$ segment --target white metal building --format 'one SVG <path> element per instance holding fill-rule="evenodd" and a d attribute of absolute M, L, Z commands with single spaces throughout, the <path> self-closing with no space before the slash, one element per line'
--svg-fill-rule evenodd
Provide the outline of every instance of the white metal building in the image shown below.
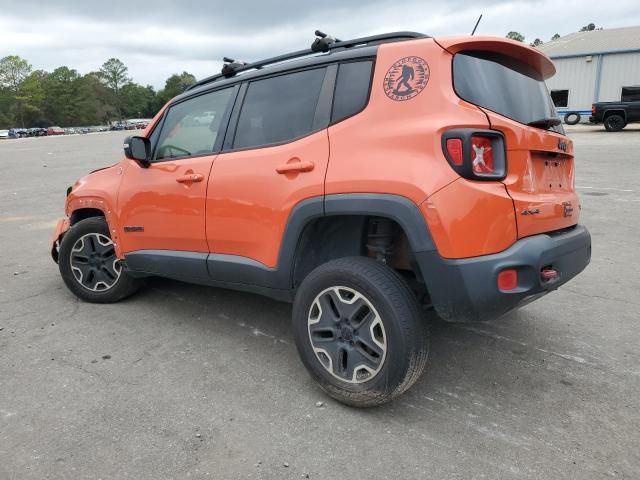
<path fill-rule="evenodd" d="M 587 121 L 591 111 L 591 104 L 600 101 L 640 101 L 640 26 L 573 33 L 538 47 L 553 59 L 557 71 L 556 75 L 546 81 L 559 114 L 563 115 L 570 112 L 579 112 L 582 116 L 582 122 Z"/>

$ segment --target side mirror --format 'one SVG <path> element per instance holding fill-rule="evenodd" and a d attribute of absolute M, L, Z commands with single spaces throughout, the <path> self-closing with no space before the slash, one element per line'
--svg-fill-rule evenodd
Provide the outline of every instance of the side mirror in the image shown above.
<path fill-rule="evenodd" d="M 137 136 L 129 136 L 124 143 L 124 153 L 127 158 L 138 161 L 143 167 L 147 167 L 150 165 L 151 149 L 151 145 L 148 138 Z"/>

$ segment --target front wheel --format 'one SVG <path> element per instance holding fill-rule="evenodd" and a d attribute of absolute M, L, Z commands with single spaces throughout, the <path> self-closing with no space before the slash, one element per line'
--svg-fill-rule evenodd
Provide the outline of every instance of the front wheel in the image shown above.
<path fill-rule="evenodd" d="M 77 296 L 86 301 L 94 303 L 111 303 L 116 302 L 132 294 L 138 289 L 140 280 L 132 278 L 123 270 L 119 260 L 116 256 L 114 245 L 110 237 L 108 225 L 103 217 L 95 217 L 83 220 L 73 225 L 64 236 L 60 245 L 58 260 L 60 273 L 67 287 Z"/>
<path fill-rule="evenodd" d="M 300 357 L 313 379 L 331 396 L 339 401 L 352 406 L 365 407 L 382 404 L 401 394 L 414 384 L 425 367 L 428 351 L 427 328 L 416 298 L 404 280 L 389 267 L 366 257 L 349 257 L 331 261 L 315 269 L 304 279 L 297 292 L 293 309 L 293 332 Z"/>

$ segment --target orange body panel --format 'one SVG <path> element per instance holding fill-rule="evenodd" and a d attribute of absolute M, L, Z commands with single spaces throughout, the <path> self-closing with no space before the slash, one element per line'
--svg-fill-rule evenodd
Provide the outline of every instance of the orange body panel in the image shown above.
<path fill-rule="evenodd" d="M 286 223 L 293 206 L 307 198 L 324 195 L 323 183 L 329 156 L 329 149 L 326 129 L 318 132 L 288 144 L 243 151 L 231 152 L 219 155 L 214 164 L 207 194 L 207 221 L 206 230 L 212 252 L 248 257 L 270 267 L 276 266 L 281 242 Z M 278 173 L 277 168 L 297 162 L 312 162 L 314 167 L 309 171 Z"/>
<path fill-rule="evenodd" d="M 208 178 L 215 155 L 198 157 L 153 163 L 148 168 L 144 168 L 134 161 L 128 159 L 119 194 L 118 209 L 118 233 L 120 237 L 121 248 L 124 253 L 137 250 L 151 249 L 205 252 L 209 251 L 205 233 L 205 207 Z M 201 175 L 201 181 L 181 183 L 177 181 L 182 175 Z M 144 227 L 144 232 L 125 231 L 125 227 Z"/>
<path fill-rule="evenodd" d="M 482 182 L 459 179 L 432 196 L 420 206 L 429 226 L 432 237 L 441 256 L 448 258 L 462 258 L 497 253 L 509 247 L 517 238 L 516 225 L 512 201 L 503 184 L 496 182 Z"/>

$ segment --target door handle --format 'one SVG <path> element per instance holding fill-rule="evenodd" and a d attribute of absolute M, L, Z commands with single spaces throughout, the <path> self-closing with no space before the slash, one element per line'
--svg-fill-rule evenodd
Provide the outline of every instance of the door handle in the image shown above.
<path fill-rule="evenodd" d="M 204 177 L 202 174 L 194 173 L 190 173 L 192 174 L 188 174 L 177 177 L 176 180 L 179 183 L 188 183 L 199 182 L 203 181 Z"/>
<path fill-rule="evenodd" d="M 294 172 L 308 172 L 314 169 L 314 163 L 309 161 L 291 161 L 293 162 L 281 165 L 276 168 L 277 173 L 284 174 Z"/>

